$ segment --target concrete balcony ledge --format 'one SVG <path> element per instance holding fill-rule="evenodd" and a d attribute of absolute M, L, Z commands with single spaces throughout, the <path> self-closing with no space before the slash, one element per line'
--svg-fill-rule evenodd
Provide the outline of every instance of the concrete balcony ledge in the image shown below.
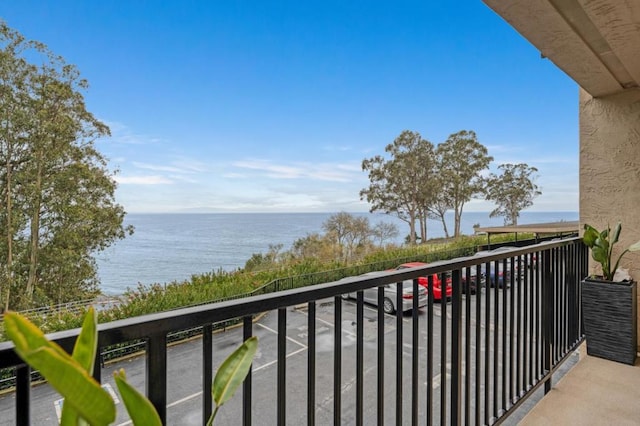
<path fill-rule="evenodd" d="M 640 359 L 634 367 L 586 355 L 586 347 L 584 343 L 580 348 L 580 361 L 572 368 L 555 384 L 550 392 L 535 405 L 521 421 L 520 425 L 640 425 Z"/>

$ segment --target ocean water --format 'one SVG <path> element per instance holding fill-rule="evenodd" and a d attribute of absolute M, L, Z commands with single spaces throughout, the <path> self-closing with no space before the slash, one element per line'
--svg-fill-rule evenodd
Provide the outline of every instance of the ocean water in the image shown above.
<path fill-rule="evenodd" d="M 213 213 L 209 214 L 127 214 L 125 224 L 135 226 L 135 233 L 96 255 L 102 292 L 106 294 L 121 294 L 128 288 L 134 288 L 139 284 L 164 283 L 189 279 L 191 275 L 215 271 L 221 269 L 230 271 L 244 266 L 246 261 L 255 253 L 267 253 L 270 245 L 283 244 L 283 250 L 289 250 L 294 241 L 314 232 L 322 233 L 322 224 L 334 213 Z M 540 223 L 578 220 L 578 212 L 523 212 L 518 224 Z M 469 212 L 462 215 L 461 230 L 463 234 L 473 234 L 473 225 L 478 223 L 482 226 L 498 226 L 504 224 L 501 218 L 490 219 L 488 213 Z M 401 244 L 409 232 L 408 225 L 395 217 L 381 214 L 354 213 L 354 215 L 368 217 L 372 226 L 379 222 L 396 223 L 400 232 L 395 242 Z M 437 221 L 428 221 L 428 238 L 444 237 L 442 225 Z M 448 218 L 448 227 L 451 234 L 453 228 L 453 218 L 451 214 Z"/>

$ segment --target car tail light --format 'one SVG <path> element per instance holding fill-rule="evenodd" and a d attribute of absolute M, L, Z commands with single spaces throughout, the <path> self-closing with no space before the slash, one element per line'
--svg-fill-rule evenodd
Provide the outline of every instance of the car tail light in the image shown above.
<path fill-rule="evenodd" d="M 413 294 L 411 293 L 403 293 L 403 294 L 402 298 L 405 299 L 413 299 Z"/>

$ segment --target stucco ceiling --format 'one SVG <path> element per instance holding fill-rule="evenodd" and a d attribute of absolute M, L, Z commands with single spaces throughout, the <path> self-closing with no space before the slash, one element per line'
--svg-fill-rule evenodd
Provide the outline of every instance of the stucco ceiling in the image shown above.
<path fill-rule="evenodd" d="M 594 97 L 605 96 L 627 90 L 637 90 L 640 85 L 640 0 L 482 0 L 541 51 L 541 55 L 552 61 Z"/>

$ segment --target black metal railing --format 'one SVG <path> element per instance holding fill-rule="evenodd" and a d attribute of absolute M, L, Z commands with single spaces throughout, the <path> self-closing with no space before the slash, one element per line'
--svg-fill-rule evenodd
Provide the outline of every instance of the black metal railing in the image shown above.
<path fill-rule="evenodd" d="M 253 370 L 244 382 L 243 391 L 220 412 L 228 412 L 227 424 L 250 424 L 257 415 L 261 424 L 430 424 L 500 424 L 540 386 L 550 390 L 552 374 L 582 341 L 580 282 L 587 272 L 587 251 L 578 237 L 480 257 L 471 257 L 429 266 L 388 272 L 380 275 L 351 277 L 334 282 L 121 320 L 99 325 L 99 347 L 140 339 L 146 340 L 144 386 L 164 423 L 178 423 L 184 414 L 174 413 L 179 402 L 194 400 L 205 424 L 212 411 L 211 388 L 215 361 L 231 345 L 227 336 L 233 335 L 233 345 L 260 333 L 260 356 L 254 360 Z M 17 385 L 13 418 L 3 418 L 9 423 L 24 424 L 39 423 L 40 403 L 31 403 L 38 388 L 31 389 L 29 369 L 14 353 L 11 342 L 0 343 L 0 368 L 16 367 Z M 166 346 L 168 334 L 195 327 L 204 327 L 197 363 L 175 374 L 176 365 Z M 432 285 L 434 274 L 451 275 L 452 291 L 450 299 L 433 300 L 433 286 L 428 284 L 426 301 L 416 296 L 425 291 L 417 278 L 426 276 Z M 176 397 L 172 385 L 191 370 L 196 370 L 196 397 Z M 486 287 L 472 294 L 469 287 L 472 275 L 503 276 L 502 286 L 487 279 Z M 79 331 L 72 330 L 49 335 L 69 352 Z M 213 332 L 213 324 L 238 318 L 243 326 L 222 336 Z M 401 284 L 389 289 L 386 284 L 399 283 L 411 279 L 414 297 L 403 293 Z M 0 398 L 0 411 L 6 415 L 11 398 Z M 392 316 L 384 312 L 386 297 L 397 310 Z M 101 381 L 104 372 L 97 361 L 94 376 Z M 372 291 L 378 304 L 364 303 Z M 215 424 L 226 424 L 224 415 Z M 401 307 L 412 307 L 407 315 Z"/>

